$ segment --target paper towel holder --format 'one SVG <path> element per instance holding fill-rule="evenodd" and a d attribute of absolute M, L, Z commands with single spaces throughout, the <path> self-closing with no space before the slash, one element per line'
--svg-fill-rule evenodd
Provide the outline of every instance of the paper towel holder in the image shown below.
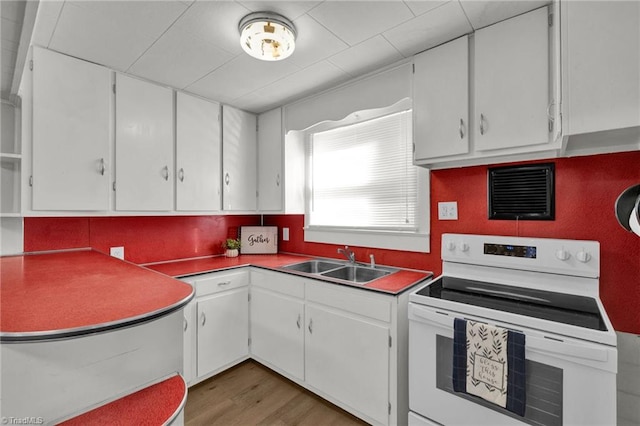
<path fill-rule="evenodd" d="M 617 220 L 623 228 L 640 236 L 640 184 L 625 189 L 618 197 L 615 204 L 615 211 Z"/>

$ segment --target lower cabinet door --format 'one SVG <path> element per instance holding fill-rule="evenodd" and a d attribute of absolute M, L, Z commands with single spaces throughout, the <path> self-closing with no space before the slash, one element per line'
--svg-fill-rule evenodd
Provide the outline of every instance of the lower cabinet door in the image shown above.
<path fill-rule="evenodd" d="M 389 424 L 389 328 L 345 313 L 307 305 L 306 310 L 306 324 L 305 379 L 309 385 L 383 424 Z"/>
<path fill-rule="evenodd" d="M 200 377 L 219 370 L 245 358 L 248 354 L 248 334 L 249 330 L 248 299 L 248 287 L 242 287 L 197 300 L 197 319 L 198 323 L 197 338 L 197 376 Z"/>
<path fill-rule="evenodd" d="M 304 304 L 302 300 L 298 300 L 254 287 L 252 291 L 251 302 L 251 354 L 258 359 L 266 362 L 288 374 L 303 381 L 304 377 Z"/>
<path fill-rule="evenodd" d="M 183 313 L 183 330 L 184 334 L 183 351 L 183 379 L 189 384 L 195 376 L 195 363 L 196 331 L 196 326 L 195 311 L 196 305 L 194 301 L 190 301 L 184 308 Z"/>

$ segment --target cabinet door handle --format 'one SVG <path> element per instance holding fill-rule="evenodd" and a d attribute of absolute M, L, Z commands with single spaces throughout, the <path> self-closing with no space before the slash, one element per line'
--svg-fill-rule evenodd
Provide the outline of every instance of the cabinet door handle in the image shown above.
<path fill-rule="evenodd" d="M 308 327 L 309 332 L 311 335 L 313 331 L 312 326 L 312 319 L 310 319 Z"/>
<path fill-rule="evenodd" d="M 188 322 L 186 318 L 183 318 L 183 325 L 184 331 L 187 331 L 188 327 Z"/>
<path fill-rule="evenodd" d="M 485 121 L 484 116 L 483 114 L 480 114 L 480 134 L 483 135 L 484 135 L 485 131 L 484 122 Z"/>
<path fill-rule="evenodd" d="M 229 173 L 226 173 L 225 176 L 225 184 L 228 186 L 230 182 L 230 178 Z"/>
<path fill-rule="evenodd" d="M 101 158 L 100 161 L 100 173 L 103 177 L 105 175 L 106 167 L 106 166 L 104 158 Z"/>
<path fill-rule="evenodd" d="M 296 322 L 297 328 L 300 329 L 301 325 L 301 315 L 299 314 Z"/>
<path fill-rule="evenodd" d="M 230 282 L 232 281 L 223 281 L 225 282 L 220 282 L 219 281 L 218 286 L 223 287 L 221 286 L 226 286 L 232 283 Z"/>
<path fill-rule="evenodd" d="M 206 317 L 204 311 L 201 316 L 201 322 L 202 326 L 204 326 L 206 322 Z"/>
<path fill-rule="evenodd" d="M 276 186 L 278 186 L 279 188 L 280 184 L 280 174 L 277 174 L 276 179 Z"/>
<path fill-rule="evenodd" d="M 464 139 L 464 122 L 462 118 L 461 117 L 460 122 L 459 129 L 460 139 Z"/>
<path fill-rule="evenodd" d="M 181 182 L 184 182 L 184 169 L 182 168 L 180 168 L 178 173 L 178 177 Z"/>
<path fill-rule="evenodd" d="M 169 180 L 169 170 L 168 166 L 164 166 L 163 171 L 164 180 L 167 181 Z"/>

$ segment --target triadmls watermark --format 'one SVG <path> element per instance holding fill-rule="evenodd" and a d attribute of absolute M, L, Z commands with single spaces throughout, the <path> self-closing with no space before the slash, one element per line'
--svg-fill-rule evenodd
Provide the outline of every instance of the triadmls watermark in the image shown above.
<path fill-rule="evenodd" d="M 0 422 L 4 425 L 39 425 L 44 424 L 44 417 L 34 417 L 30 416 L 20 417 L 14 417 L 8 416 L 10 417 L 1 417 Z"/>

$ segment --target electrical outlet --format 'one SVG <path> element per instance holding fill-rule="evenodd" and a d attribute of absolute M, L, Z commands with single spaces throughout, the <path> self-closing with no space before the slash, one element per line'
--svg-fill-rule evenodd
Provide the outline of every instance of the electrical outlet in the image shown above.
<path fill-rule="evenodd" d="M 289 228 L 286 228 L 286 227 L 282 229 L 282 237 L 283 241 L 289 241 Z"/>
<path fill-rule="evenodd" d="M 124 260 L 124 247 L 122 246 L 118 247 L 111 247 L 110 250 L 110 255 L 117 258 Z"/>
<path fill-rule="evenodd" d="M 454 202 L 438 202 L 438 220 L 458 220 L 457 202 L 453 201 Z"/>

